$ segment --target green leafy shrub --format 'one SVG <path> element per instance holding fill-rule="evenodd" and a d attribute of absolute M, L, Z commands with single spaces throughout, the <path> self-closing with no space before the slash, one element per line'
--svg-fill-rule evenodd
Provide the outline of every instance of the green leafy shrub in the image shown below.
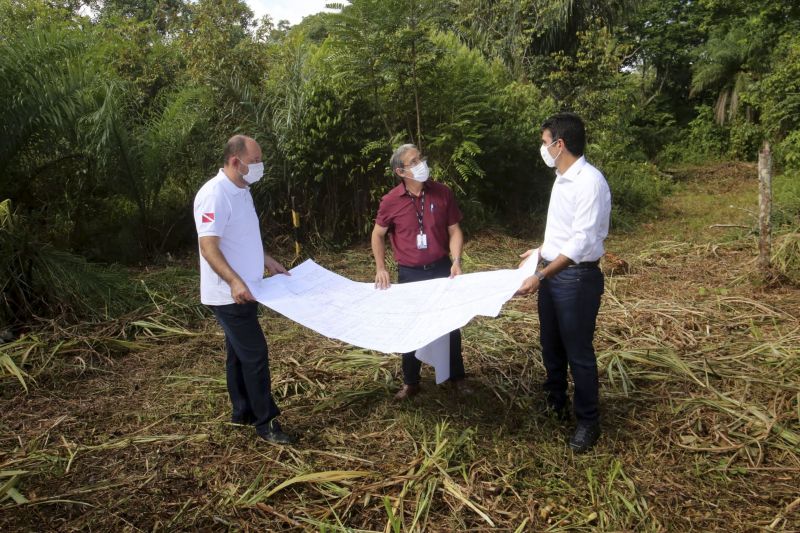
<path fill-rule="evenodd" d="M 776 226 L 782 226 L 789 225 L 800 226 L 800 170 L 793 170 L 777 176 L 773 179 L 773 224 Z"/>
<path fill-rule="evenodd" d="M 638 163 L 626 161 L 614 161 L 606 163 L 602 170 L 608 181 L 612 197 L 612 226 L 616 229 L 627 229 L 657 208 L 663 196 L 669 192 L 670 182 L 659 173 L 656 167 L 648 163 Z"/>
<path fill-rule="evenodd" d="M 685 135 L 676 142 L 665 147 L 659 159 L 665 163 L 679 163 L 700 164 L 721 159 L 728 152 L 729 144 L 729 128 L 718 125 L 715 120 L 713 107 L 706 105 L 701 105 L 696 108 L 697 115 L 689 124 Z"/>
<path fill-rule="evenodd" d="M 118 270 L 89 263 L 82 258 L 40 242 L 33 236 L 23 220 L 12 212 L 10 200 L 5 200 L 0 205 L 0 310 L 0 322 L 6 326 L 20 323 L 35 316 L 43 317 L 66 316 L 72 319 L 88 319 L 119 315 L 141 303 L 142 296 L 124 273 Z"/>
<path fill-rule="evenodd" d="M 784 139 L 777 144 L 775 152 L 777 162 L 783 164 L 788 171 L 800 171 L 800 128 L 788 134 Z"/>
<path fill-rule="evenodd" d="M 764 138 L 764 133 L 761 126 L 752 122 L 744 120 L 737 120 L 730 126 L 730 132 L 728 153 L 734 159 L 748 161 L 753 161 L 757 159 L 757 155 Z"/>

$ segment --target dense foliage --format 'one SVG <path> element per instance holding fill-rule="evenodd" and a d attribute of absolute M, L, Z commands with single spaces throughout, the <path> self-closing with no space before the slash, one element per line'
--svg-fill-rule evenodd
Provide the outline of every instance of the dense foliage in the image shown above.
<path fill-rule="evenodd" d="M 302 216 L 305 235 L 319 244 L 342 245 L 363 238 L 371 226 L 379 198 L 395 183 L 386 168 L 393 145 L 414 141 L 430 156 L 434 177 L 454 187 L 466 213 L 466 230 L 501 224 L 515 232 L 529 232 L 541 218 L 553 176 L 538 158 L 539 123 L 551 112 L 571 109 L 586 118 L 590 135 L 587 156 L 606 172 L 615 198 L 614 224 L 623 227 L 653 208 L 668 185 L 657 165 L 732 157 L 752 160 L 764 138 L 774 142 L 779 168 L 800 168 L 800 9 L 797 4 L 710 0 L 495 0 L 354 0 L 334 13 L 315 14 L 296 26 L 257 19 L 242 0 L 111 0 L 95 3 L 47 0 L 0 0 L 0 200 L 10 198 L 40 239 L 96 260 L 134 262 L 186 246 L 193 239 L 190 203 L 197 188 L 218 169 L 223 142 L 236 131 L 256 136 L 264 148 L 267 178 L 253 189 L 269 232 L 285 232 L 293 206 Z"/>

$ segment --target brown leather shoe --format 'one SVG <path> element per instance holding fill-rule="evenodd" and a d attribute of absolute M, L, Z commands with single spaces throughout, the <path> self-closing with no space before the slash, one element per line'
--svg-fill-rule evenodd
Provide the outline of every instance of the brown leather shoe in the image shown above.
<path fill-rule="evenodd" d="M 453 386 L 457 392 L 461 395 L 466 396 L 470 396 L 474 394 L 474 390 L 469 384 L 466 379 L 461 379 L 452 381 Z"/>
<path fill-rule="evenodd" d="M 410 398 L 414 396 L 419 393 L 421 388 L 418 384 L 414 385 L 404 384 L 400 390 L 395 394 L 394 399 L 398 401 L 402 401 Z"/>

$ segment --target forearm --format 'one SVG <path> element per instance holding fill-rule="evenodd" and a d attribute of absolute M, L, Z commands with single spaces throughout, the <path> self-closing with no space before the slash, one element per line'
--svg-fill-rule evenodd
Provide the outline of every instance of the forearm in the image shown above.
<path fill-rule="evenodd" d="M 561 271 L 575 263 L 566 256 L 562 254 L 559 254 L 556 259 L 551 262 L 544 268 L 541 271 L 544 275 L 545 278 L 550 278 L 554 276 Z"/>
<path fill-rule="evenodd" d="M 373 231 L 371 238 L 371 246 L 376 266 L 376 270 L 386 270 L 385 257 L 385 240 L 383 235 L 379 235 L 377 232 Z"/>
<path fill-rule="evenodd" d="M 460 264 L 462 252 L 463 252 L 464 240 L 463 234 L 460 227 L 456 226 L 450 230 L 449 246 L 451 259 L 456 264 Z"/>

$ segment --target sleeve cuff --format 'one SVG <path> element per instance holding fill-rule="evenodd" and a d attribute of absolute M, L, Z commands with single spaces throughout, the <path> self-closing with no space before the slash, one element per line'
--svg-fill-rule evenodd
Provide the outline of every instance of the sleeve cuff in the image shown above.
<path fill-rule="evenodd" d="M 571 245 L 571 243 L 567 243 L 567 244 L 560 252 L 560 254 L 568 258 L 572 261 L 577 264 L 582 254 L 581 253 L 577 246 Z"/>

